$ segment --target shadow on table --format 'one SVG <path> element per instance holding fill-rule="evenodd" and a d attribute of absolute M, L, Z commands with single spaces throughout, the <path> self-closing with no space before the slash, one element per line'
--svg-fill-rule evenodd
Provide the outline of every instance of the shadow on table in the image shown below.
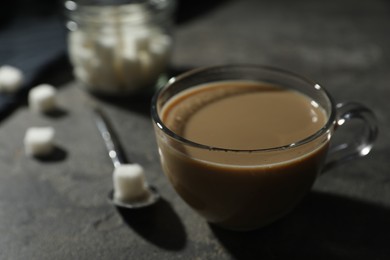
<path fill-rule="evenodd" d="M 117 208 L 125 223 L 146 240 L 159 247 L 169 250 L 178 251 L 184 248 L 187 241 L 187 237 L 184 226 L 179 218 L 168 202 L 161 198 L 155 205 L 142 209 L 133 210 L 122 208 Z"/>
<path fill-rule="evenodd" d="M 55 145 L 53 151 L 47 156 L 40 156 L 36 157 L 37 160 L 42 162 L 45 163 L 51 163 L 63 161 L 67 158 L 68 154 L 68 152 L 63 148 L 57 145 Z"/>
<path fill-rule="evenodd" d="M 390 253 L 390 210 L 379 206 L 334 195 L 316 192 L 311 192 L 297 209 L 283 219 L 265 228 L 256 231 L 246 232 L 237 232 L 225 230 L 210 224 L 210 227 L 215 236 L 233 257 L 239 259 L 358 259 L 389 259 Z"/>

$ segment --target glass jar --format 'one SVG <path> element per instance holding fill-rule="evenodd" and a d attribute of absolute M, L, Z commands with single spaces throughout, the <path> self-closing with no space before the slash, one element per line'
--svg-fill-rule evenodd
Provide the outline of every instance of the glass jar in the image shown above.
<path fill-rule="evenodd" d="M 70 60 L 73 66 L 75 76 L 89 91 L 105 95 L 116 95 L 131 94 L 148 91 L 156 85 L 159 79 L 165 74 L 169 61 L 173 43 L 172 36 L 174 0 L 70 0 L 65 2 L 65 8 L 67 12 L 68 20 L 66 25 L 69 30 L 68 39 L 68 49 Z"/>

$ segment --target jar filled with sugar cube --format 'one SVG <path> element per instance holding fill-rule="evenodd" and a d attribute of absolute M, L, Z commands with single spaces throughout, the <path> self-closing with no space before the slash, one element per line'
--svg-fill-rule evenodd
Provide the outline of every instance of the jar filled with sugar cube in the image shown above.
<path fill-rule="evenodd" d="M 175 5 L 174 0 L 70 0 L 64 2 L 68 20 L 66 25 L 69 31 L 68 40 L 68 47 L 69 57 L 73 67 L 76 79 L 91 92 L 103 95 L 120 96 L 128 94 L 142 93 L 147 92 L 156 87 L 161 79 L 166 73 L 172 47 L 173 12 Z"/>

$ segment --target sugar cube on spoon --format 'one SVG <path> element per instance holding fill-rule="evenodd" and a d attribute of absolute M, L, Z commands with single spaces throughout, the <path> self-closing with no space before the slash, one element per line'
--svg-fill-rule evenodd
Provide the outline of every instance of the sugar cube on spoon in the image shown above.
<path fill-rule="evenodd" d="M 138 164 L 122 164 L 115 168 L 113 173 L 114 195 L 114 199 L 126 202 L 130 202 L 144 200 L 149 194 L 148 188 L 145 180 L 144 173 L 144 169 Z"/>

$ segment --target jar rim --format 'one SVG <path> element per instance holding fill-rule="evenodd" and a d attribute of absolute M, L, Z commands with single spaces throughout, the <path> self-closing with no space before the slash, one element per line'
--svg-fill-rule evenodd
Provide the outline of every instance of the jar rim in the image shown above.
<path fill-rule="evenodd" d="M 112 1 L 96 0 L 65 0 L 64 5 L 66 16 L 77 23 L 81 23 L 84 22 L 93 24 L 106 23 L 107 19 L 102 18 L 101 16 L 114 17 L 112 18 L 125 17 L 121 23 L 137 23 L 145 22 L 156 19 L 157 21 L 161 17 L 168 17 L 172 16 L 176 6 L 176 0 L 116 0 Z"/>

